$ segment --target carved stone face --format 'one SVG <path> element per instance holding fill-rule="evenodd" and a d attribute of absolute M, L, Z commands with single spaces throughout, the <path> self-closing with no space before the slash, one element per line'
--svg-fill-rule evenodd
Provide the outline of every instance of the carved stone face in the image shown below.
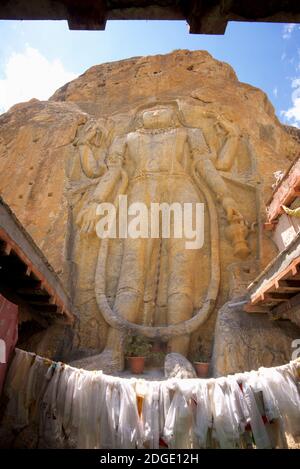
<path fill-rule="evenodd" d="M 142 117 L 144 129 L 145 128 L 153 129 L 158 128 L 163 128 L 171 126 L 173 123 L 173 118 L 174 112 L 172 108 L 160 108 L 148 110 L 143 112 Z"/>

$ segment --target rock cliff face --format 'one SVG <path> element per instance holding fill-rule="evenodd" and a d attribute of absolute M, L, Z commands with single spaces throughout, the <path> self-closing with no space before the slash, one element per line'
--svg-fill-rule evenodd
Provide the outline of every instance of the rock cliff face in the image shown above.
<path fill-rule="evenodd" d="M 196 255 L 193 265 L 184 260 L 186 272 L 192 271 L 191 313 L 178 313 L 178 324 L 201 311 L 207 303 L 207 292 L 212 285 L 212 308 L 196 328 L 189 329 L 191 355 L 200 342 L 205 355 L 209 355 L 217 311 L 233 294 L 241 295 L 248 281 L 254 278 L 258 268 L 266 264 L 275 253 L 275 248 L 261 228 L 265 208 L 264 204 L 271 194 L 274 171 L 286 169 L 299 150 L 299 145 L 276 118 L 272 105 L 261 90 L 240 82 L 229 65 L 213 59 L 207 52 L 178 50 L 163 56 L 141 57 L 95 66 L 78 78 L 59 89 L 46 103 L 35 100 L 17 105 L 0 117 L 0 189 L 2 195 L 56 270 L 81 313 L 74 346 L 81 353 L 90 354 L 101 351 L 106 345 L 109 328 L 95 294 L 101 288 L 97 270 L 100 241 L 94 231 L 85 234 L 95 224 L 95 214 L 90 207 L 100 201 L 98 197 L 111 173 L 113 189 L 105 200 L 112 202 L 121 189 L 116 168 L 127 176 L 127 193 L 132 195 L 134 174 L 141 169 L 139 160 L 131 160 L 126 151 L 129 135 L 141 135 L 141 162 L 150 148 L 142 121 L 145 112 L 171 108 L 173 116 L 167 130 L 184 136 L 187 146 L 182 166 L 187 177 L 192 177 L 192 163 L 200 158 L 198 188 L 200 201 L 205 203 L 204 246 Z M 160 256 L 149 254 L 147 264 L 140 248 L 135 247 L 141 270 L 145 271 L 137 322 L 142 326 L 164 327 L 170 324 L 171 311 L 166 286 L 175 273 L 167 266 L 168 248 L 162 241 Z M 120 285 L 126 289 L 126 276 L 120 272 L 127 252 L 122 240 L 115 240 L 109 244 L 105 276 L 105 294 L 110 308 L 114 308 Z M 184 186 L 171 181 L 169 167 L 161 180 L 167 192 Z M 161 137 L 167 156 L 177 151 L 165 137 Z M 178 202 L 186 202 L 183 188 Z M 156 281 L 159 288 L 154 293 L 150 288 Z M 142 188 L 139 195 L 144 202 L 145 193 Z M 130 263 L 128 272 L 137 266 Z M 212 207 L 209 212 L 208 196 Z M 193 139 L 196 134 L 199 146 Z M 162 333 L 162 339 L 170 339 Z M 35 345 L 35 350 L 44 353 Z"/>

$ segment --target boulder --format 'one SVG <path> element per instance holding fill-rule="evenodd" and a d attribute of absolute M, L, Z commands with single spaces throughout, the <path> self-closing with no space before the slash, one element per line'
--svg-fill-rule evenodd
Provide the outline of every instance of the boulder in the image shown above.
<path fill-rule="evenodd" d="M 197 378 L 196 372 L 192 364 L 182 355 L 178 353 L 169 353 L 165 359 L 164 372 L 166 379 L 175 378 L 185 379 L 188 378 Z"/>

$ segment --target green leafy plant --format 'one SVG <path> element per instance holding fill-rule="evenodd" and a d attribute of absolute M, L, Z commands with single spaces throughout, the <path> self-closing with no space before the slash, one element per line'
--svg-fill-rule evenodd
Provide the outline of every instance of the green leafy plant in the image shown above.
<path fill-rule="evenodd" d="M 202 344 L 200 340 L 198 339 L 196 348 L 195 349 L 192 358 L 193 358 L 193 362 L 199 362 L 206 363 L 210 360 L 209 359 Z"/>
<path fill-rule="evenodd" d="M 161 365 L 164 361 L 166 354 L 165 352 L 159 351 L 151 351 L 149 354 L 149 359 L 150 357 L 153 361 L 153 364 L 157 366 Z"/>
<path fill-rule="evenodd" d="M 125 345 L 125 352 L 126 356 L 131 357 L 148 357 L 150 353 L 152 347 L 150 343 L 146 341 L 144 337 L 138 336 L 129 336 L 126 338 Z"/>

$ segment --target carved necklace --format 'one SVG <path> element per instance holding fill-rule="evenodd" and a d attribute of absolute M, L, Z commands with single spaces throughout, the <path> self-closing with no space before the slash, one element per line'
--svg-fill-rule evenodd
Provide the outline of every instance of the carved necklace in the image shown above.
<path fill-rule="evenodd" d="M 170 127 L 160 128 L 153 129 L 149 129 L 141 128 L 137 129 L 139 132 L 147 134 L 158 134 L 170 131 L 171 130 L 173 130 L 177 127 L 171 126 Z"/>

